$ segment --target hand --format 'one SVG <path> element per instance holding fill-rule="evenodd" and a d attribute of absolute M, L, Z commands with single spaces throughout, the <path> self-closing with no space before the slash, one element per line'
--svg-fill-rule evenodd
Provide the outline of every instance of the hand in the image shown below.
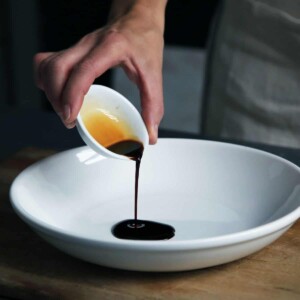
<path fill-rule="evenodd" d="M 162 68 L 163 38 L 163 29 L 160 22 L 156 22 L 148 7 L 142 5 L 127 8 L 126 13 L 114 18 L 107 26 L 85 36 L 76 44 L 70 48 L 59 52 L 45 53 L 39 53 L 34 57 L 35 75 L 38 87 L 45 91 L 47 97 L 67 128 L 75 127 L 75 121 L 81 107 L 84 97 L 94 80 L 110 68 L 116 66 L 121 66 L 132 81 L 137 84 L 140 91 L 142 115 L 148 130 L 151 144 L 156 143 L 158 127 L 163 115 Z"/>

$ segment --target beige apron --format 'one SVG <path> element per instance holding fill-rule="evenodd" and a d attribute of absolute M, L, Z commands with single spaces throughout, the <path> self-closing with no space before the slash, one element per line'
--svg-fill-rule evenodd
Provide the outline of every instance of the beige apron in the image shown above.
<path fill-rule="evenodd" d="M 207 79 L 204 100 L 205 117 L 203 121 L 203 129 L 205 134 L 209 136 L 222 137 L 245 141 L 251 141 L 300 148 L 300 0 L 228 0 L 223 3 L 212 42 L 211 52 L 207 67 Z"/>

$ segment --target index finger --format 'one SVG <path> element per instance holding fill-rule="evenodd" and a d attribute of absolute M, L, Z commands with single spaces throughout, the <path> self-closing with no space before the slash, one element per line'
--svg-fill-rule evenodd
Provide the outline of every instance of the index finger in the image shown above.
<path fill-rule="evenodd" d="M 64 88 L 62 95 L 62 99 L 64 110 L 64 116 L 65 122 L 70 123 L 74 122 L 81 108 L 84 97 L 87 93 L 90 87 L 96 78 L 103 74 L 108 69 L 119 64 L 121 60 L 119 51 L 112 51 L 111 46 L 108 45 L 96 48 L 95 48 L 75 67 L 74 67 Z"/>

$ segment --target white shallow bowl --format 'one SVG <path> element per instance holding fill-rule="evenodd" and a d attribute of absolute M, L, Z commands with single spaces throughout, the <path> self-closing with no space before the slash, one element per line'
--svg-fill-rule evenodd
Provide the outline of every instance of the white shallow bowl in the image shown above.
<path fill-rule="evenodd" d="M 225 263 L 241 258 L 261 249 L 275 240 L 287 230 L 300 216 L 300 169 L 295 165 L 281 158 L 265 152 L 241 146 L 217 142 L 177 139 L 160 139 L 156 146 L 148 147 L 142 161 L 140 179 L 139 218 L 153 220 L 166 223 L 176 227 L 176 237 L 166 241 L 134 241 L 117 239 L 111 233 L 112 226 L 119 221 L 133 217 L 134 178 L 135 162 L 107 159 L 96 154 L 89 147 L 82 147 L 63 152 L 41 161 L 29 167 L 16 178 L 11 189 L 11 200 L 14 208 L 21 218 L 31 226 L 37 233 L 54 246 L 78 258 L 104 266 L 139 271 L 176 271 L 197 269 Z"/>

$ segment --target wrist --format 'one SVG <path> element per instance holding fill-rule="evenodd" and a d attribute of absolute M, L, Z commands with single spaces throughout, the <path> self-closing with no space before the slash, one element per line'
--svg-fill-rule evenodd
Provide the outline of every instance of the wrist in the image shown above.
<path fill-rule="evenodd" d="M 120 18 L 125 16 L 130 18 L 143 20 L 143 22 L 150 22 L 156 27 L 163 32 L 164 31 L 165 15 L 165 11 L 166 5 L 168 0 L 114 0 L 111 9 L 109 19 L 109 23 L 114 23 Z"/>

